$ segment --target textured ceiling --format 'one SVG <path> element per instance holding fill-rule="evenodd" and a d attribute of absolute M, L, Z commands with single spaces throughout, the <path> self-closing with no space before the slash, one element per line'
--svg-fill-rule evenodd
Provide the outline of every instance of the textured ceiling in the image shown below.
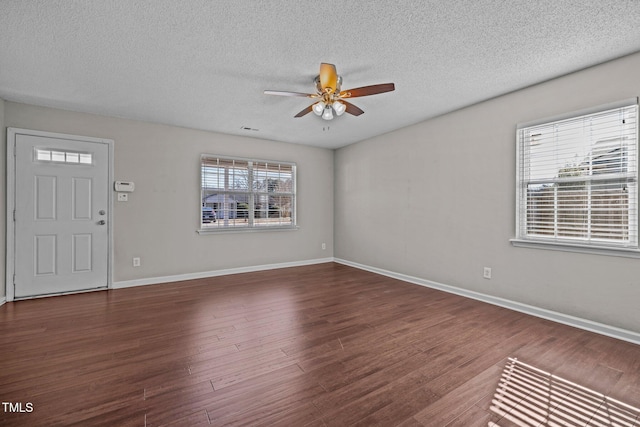
<path fill-rule="evenodd" d="M 368 1 L 136 0 L 0 0 L 0 97 L 7 100 L 247 136 L 334 148 L 382 134 L 468 105 L 640 50 L 640 0 L 445 0 Z M 358 117 L 346 115 L 327 122 L 312 114 L 300 118 L 292 117 L 311 103 L 309 99 L 263 95 L 264 89 L 312 92 L 321 61 L 335 64 L 343 80 L 343 89 L 394 81 L 396 91 L 352 100 L 366 113 Z"/>

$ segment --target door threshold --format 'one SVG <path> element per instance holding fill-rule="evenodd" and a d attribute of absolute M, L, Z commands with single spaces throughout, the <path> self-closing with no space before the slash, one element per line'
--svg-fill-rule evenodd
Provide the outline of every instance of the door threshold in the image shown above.
<path fill-rule="evenodd" d="M 13 301 L 18 301 L 36 299 L 49 297 L 78 294 L 93 292 L 109 290 L 108 286 L 103 286 L 105 287 L 100 287 L 87 289 L 56 293 L 42 294 L 38 295 L 15 297 Z"/>

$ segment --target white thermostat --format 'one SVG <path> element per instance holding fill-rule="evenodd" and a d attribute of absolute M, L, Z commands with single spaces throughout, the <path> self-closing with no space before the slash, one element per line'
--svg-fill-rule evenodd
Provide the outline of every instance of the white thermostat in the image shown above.
<path fill-rule="evenodd" d="M 120 192 L 133 192 L 135 186 L 133 182 L 119 181 L 115 181 L 115 191 Z"/>

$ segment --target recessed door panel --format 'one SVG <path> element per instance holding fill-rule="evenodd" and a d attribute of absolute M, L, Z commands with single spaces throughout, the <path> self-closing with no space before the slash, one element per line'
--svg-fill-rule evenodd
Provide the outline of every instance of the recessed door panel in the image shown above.
<path fill-rule="evenodd" d="M 55 176 L 34 176 L 34 189 L 35 219 L 38 220 L 55 220 L 56 214 L 56 210 L 57 180 Z"/>
<path fill-rule="evenodd" d="M 90 272 L 92 269 L 91 263 L 92 253 L 92 234 L 77 234 L 73 235 L 72 246 L 72 272 L 75 273 Z"/>
<path fill-rule="evenodd" d="M 47 275 L 51 276 L 56 274 L 56 246 L 57 240 L 55 235 L 36 235 L 34 241 L 34 264 L 35 268 L 34 275 L 39 276 Z"/>
<path fill-rule="evenodd" d="M 89 178 L 74 177 L 72 180 L 72 204 L 73 220 L 90 220 L 92 217 L 92 180 Z"/>

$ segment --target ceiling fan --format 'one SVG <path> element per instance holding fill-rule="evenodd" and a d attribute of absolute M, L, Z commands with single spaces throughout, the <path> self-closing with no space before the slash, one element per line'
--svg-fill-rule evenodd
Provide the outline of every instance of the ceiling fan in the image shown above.
<path fill-rule="evenodd" d="M 337 74 L 335 65 L 326 63 L 321 63 L 319 75 L 315 77 L 316 93 L 311 94 L 296 92 L 265 90 L 264 93 L 270 95 L 301 97 L 320 99 L 294 116 L 297 118 L 312 112 L 326 120 L 333 120 L 334 114 L 339 116 L 346 112 L 355 116 L 361 115 L 365 112 L 345 99 L 366 96 L 393 91 L 395 88 L 394 83 L 387 83 L 361 87 L 347 90 L 341 90 L 342 77 Z"/>

